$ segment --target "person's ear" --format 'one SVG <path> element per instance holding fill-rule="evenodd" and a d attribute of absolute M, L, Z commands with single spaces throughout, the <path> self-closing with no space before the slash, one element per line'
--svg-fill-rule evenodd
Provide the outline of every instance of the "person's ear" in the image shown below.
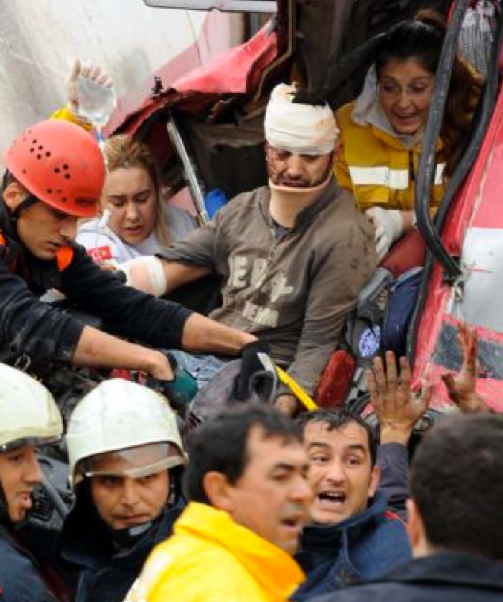
<path fill-rule="evenodd" d="M 421 548 L 425 539 L 424 526 L 416 504 L 411 498 L 406 501 L 407 515 L 407 530 L 411 547 L 414 550 Z"/>
<path fill-rule="evenodd" d="M 203 476 L 203 487 L 207 497 L 211 505 L 216 508 L 222 510 L 232 513 L 234 506 L 232 492 L 232 487 L 229 483 L 225 475 L 216 471 L 210 471 Z"/>
<path fill-rule="evenodd" d="M 371 473 L 368 494 L 369 499 L 374 496 L 379 484 L 381 475 L 381 471 L 379 466 L 375 465 L 373 466 Z"/>
<path fill-rule="evenodd" d="M 13 212 L 18 206 L 26 197 L 29 193 L 18 181 L 13 181 L 9 183 L 3 192 L 3 198 L 8 208 Z"/>

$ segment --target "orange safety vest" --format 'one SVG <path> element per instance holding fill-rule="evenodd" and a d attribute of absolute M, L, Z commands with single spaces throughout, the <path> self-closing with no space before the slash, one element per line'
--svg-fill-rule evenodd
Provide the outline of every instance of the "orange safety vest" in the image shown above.
<path fill-rule="evenodd" d="M 73 259 L 74 251 L 71 247 L 63 247 L 57 251 L 56 258 L 58 271 L 62 272 L 70 265 Z M 7 241 L 0 230 L 0 245 L 7 246 Z M 15 265 L 13 265 L 11 270 L 15 270 Z M 11 269 L 10 265 L 8 269 Z"/>

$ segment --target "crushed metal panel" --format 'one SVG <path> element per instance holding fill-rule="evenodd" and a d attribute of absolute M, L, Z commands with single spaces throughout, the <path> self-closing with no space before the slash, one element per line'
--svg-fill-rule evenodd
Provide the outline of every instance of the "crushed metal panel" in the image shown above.
<path fill-rule="evenodd" d="M 361 64 L 359 57 L 355 57 L 354 68 L 351 72 L 346 68 L 342 71 L 340 67 L 341 59 L 368 42 L 374 36 L 385 31 L 395 23 L 411 16 L 420 8 L 428 6 L 442 8 L 450 3 L 448 0 L 296 0 L 297 17 L 296 61 L 303 82 L 308 90 L 319 93 L 328 98 L 334 107 L 350 101 L 358 94 L 366 71 L 371 61 Z"/>
<path fill-rule="evenodd" d="M 461 302 L 454 305 L 453 312 L 470 324 L 483 327 L 493 331 L 503 333 L 503 316 L 501 300 L 501 291 L 503 291 L 503 230 L 499 228 L 470 228 L 465 239 L 463 247 L 462 263 L 467 266 L 470 274 L 465 285 L 464 292 Z"/>
<path fill-rule="evenodd" d="M 198 10 L 218 10 L 224 12 L 257 13 L 276 13 L 276 0 L 143 0 L 144 4 L 149 7 L 156 8 Z"/>

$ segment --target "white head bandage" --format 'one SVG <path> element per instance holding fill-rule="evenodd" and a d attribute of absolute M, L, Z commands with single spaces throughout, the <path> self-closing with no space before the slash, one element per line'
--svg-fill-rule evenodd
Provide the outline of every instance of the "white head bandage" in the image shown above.
<path fill-rule="evenodd" d="M 333 113 L 328 104 L 317 106 L 292 102 L 297 91 L 295 86 L 279 84 L 272 92 L 265 114 L 265 136 L 268 143 L 273 147 L 298 154 L 317 155 L 327 154 L 333 151 L 338 132 Z"/>

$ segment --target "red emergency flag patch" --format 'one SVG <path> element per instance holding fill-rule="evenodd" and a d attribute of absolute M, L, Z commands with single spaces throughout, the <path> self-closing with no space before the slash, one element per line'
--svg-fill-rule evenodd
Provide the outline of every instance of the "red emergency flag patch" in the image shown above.
<path fill-rule="evenodd" d="M 95 262 L 99 262 L 112 259 L 112 255 L 110 246 L 106 245 L 107 246 L 98 247 L 91 249 L 87 249 L 87 253 Z"/>

